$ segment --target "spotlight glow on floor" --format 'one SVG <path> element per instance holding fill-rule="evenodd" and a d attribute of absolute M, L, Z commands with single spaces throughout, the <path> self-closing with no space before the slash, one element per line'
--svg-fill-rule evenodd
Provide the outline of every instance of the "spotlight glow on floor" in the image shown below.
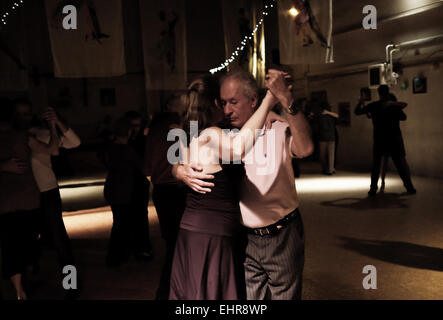
<path fill-rule="evenodd" d="M 68 233 L 71 237 L 79 239 L 80 238 L 87 239 L 96 238 L 108 238 L 112 227 L 113 221 L 112 213 L 110 207 L 102 207 L 104 208 L 99 208 L 87 210 L 83 210 L 72 212 L 65 212 L 63 219 Z M 154 206 L 149 206 L 148 208 L 150 229 L 158 224 L 158 219 Z"/>
<path fill-rule="evenodd" d="M 352 192 L 360 192 L 364 193 L 369 190 L 370 180 L 369 175 L 347 174 L 328 176 L 321 176 L 317 174 L 307 174 L 296 180 L 296 184 L 298 193 L 303 194 L 337 193 Z M 99 208 L 74 211 L 64 213 L 64 219 L 67 230 L 71 237 L 78 238 L 107 238 L 113 223 L 112 214 L 110 207 L 101 205 Z M 71 188 L 67 187 L 60 189 L 62 200 L 64 205 L 79 202 L 94 202 L 98 198 L 103 199 L 103 185 Z M 403 189 L 401 180 L 397 177 L 388 177 L 386 179 L 386 192 L 397 192 Z M 148 209 L 150 224 L 158 224 L 158 220 L 154 206 L 150 205 Z"/>
<path fill-rule="evenodd" d="M 370 178 L 368 175 L 342 176 L 320 176 L 316 175 L 314 176 L 308 176 L 297 179 L 296 180 L 297 193 L 315 193 L 324 192 L 328 193 L 360 191 L 368 191 L 370 186 Z M 401 180 L 397 178 L 390 178 L 386 177 L 386 190 L 388 193 L 390 189 L 397 189 L 402 186 Z"/>
<path fill-rule="evenodd" d="M 86 186 L 88 187 L 68 188 L 64 188 L 60 189 L 60 193 L 63 200 L 68 201 L 69 201 L 88 198 L 95 197 L 98 195 L 102 196 L 103 194 L 103 186 Z"/>
<path fill-rule="evenodd" d="M 86 213 L 72 214 L 63 218 L 65 223 L 66 228 L 69 235 L 74 238 L 102 238 L 107 234 L 109 237 L 109 233 L 112 226 L 113 220 L 111 211 L 105 211 L 101 212 L 91 213 Z"/>

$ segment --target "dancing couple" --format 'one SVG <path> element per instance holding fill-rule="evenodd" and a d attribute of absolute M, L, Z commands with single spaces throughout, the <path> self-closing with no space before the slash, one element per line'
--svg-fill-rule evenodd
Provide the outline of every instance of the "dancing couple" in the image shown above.
<path fill-rule="evenodd" d="M 282 299 L 301 299 L 302 275 L 304 260 L 304 232 L 294 180 L 292 157 L 304 158 L 311 153 L 313 148 L 308 122 L 293 102 L 290 86 L 286 83 L 287 73 L 270 69 L 266 81 L 267 93 L 258 108 L 258 86 L 251 74 L 242 71 L 229 73 L 219 83 L 210 77 L 204 77 L 193 82 L 181 99 L 187 110 L 183 122 L 183 129 L 189 134 L 190 121 L 198 121 L 198 137 L 188 137 L 188 144 L 182 149 L 185 161 L 173 167 L 173 175 L 189 187 L 185 210 L 182 217 L 173 260 L 169 299 L 191 300 Z M 274 121 L 278 116 L 269 112 L 279 101 L 286 110 L 287 121 Z M 239 128 L 238 134 L 226 134 L 224 128 Z M 273 170 L 259 170 L 272 162 Z M 252 153 L 254 161 L 244 161 Z M 198 159 L 197 163 L 188 159 Z M 244 162 L 238 165 L 238 159 Z"/>

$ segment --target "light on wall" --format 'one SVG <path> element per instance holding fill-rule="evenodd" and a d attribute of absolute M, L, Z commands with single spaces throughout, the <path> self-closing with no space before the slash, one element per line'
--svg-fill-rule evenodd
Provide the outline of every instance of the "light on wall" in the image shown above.
<path fill-rule="evenodd" d="M 290 9 L 289 12 L 293 17 L 294 17 L 298 16 L 300 12 L 294 7 Z"/>

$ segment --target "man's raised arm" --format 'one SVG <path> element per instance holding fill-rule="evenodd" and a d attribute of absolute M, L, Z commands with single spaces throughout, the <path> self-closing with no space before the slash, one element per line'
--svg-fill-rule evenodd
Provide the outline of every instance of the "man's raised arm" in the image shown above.
<path fill-rule="evenodd" d="M 292 137 L 291 152 L 298 158 L 304 158 L 312 154 L 314 147 L 312 140 L 310 126 L 306 118 L 302 112 L 295 112 L 291 107 L 293 103 L 293 98 L 290 88 L 286 84 L 285 78 L 289 77 L 289 75 L 281 71 L 270 69 L 267 75 L 266 86 L 278 99 L 287 112 L 288 117 L 287 118 Z"/>
<path fill-rule="evenodd" d="M 355 115 L 359 115 L 368 114 L 369 112 L 369 107 L 364 105 L 364 101 L 361 97 L 354 111 Z"/>

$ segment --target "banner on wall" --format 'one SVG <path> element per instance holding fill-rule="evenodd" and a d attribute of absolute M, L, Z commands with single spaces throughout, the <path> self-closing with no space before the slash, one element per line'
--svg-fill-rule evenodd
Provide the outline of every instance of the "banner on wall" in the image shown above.
<path fill-rule="evenodd" d="M 126 73 L 124 45 L 122 9 L 120 0 L 81 0 L 77 1 L 61 0 L 45 0 L 51 46 L 53 56 L 55 77 L 64 78 L 76 78 L 120 76 Z M 63 8 L 67 5 L 74 5 L 77 10 L 77 29 L 67 30 L 63 28 Z"/>
<path fill-rule="evenodd" d="M 20 37 L 21 42 L 11 41 L 0 36 L 0 90 L 24 91 L 28 88 L 28 72 L 22 61 L 24 61 L 23 56 L 23 50 L 20 50 L 19 43 L 24 43 L 23 31 L 8 35 L 11 37 Z M 13 43 L 13 47 L 10 47 L 9 43 Z"/>
<path fill-rule="evenodd" d="M 263 11 L 263 2 L 259 0 L 253 0 L 225 1 L 221 0 L 226 58 L 229 58 L 245 37 L 250 35 L 260 19 Z M 265 47 L 264 24 L 262 24 L 252 39 L 248 40 L 246 46 L 247 48 L 240 53 L 238 58 L 231 64 L 229 68 L 241 67 L 253 74 L 260 86 L 263 87 L 266 73 L 265 66 Z"/>
<path fill-rule="evenodd" d="M 279 37 L 280 61 L 283 64 L 295 65 L 293 64 L 308 64 L 333 63 L 333 56 L 331 39 L 332 35 L 332 0 L 278 0 Z"/>
<path fill-rule="evenodd" d="M 140 11 L 142 31 L 144 59 L 146 79 L 146 88 L 148 91 L 153 90 L 174 90 L 185 89 L 187 85 L 187 67 L 186 44 L 186 31 L 185 0 L 146 1 L 140 0 Z"/>

